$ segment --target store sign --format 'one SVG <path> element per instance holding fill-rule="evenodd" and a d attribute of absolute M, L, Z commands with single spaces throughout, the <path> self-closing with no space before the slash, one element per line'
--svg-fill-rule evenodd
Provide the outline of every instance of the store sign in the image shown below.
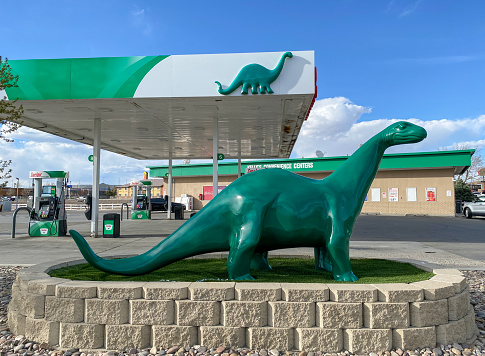
<path fill-rule="evenodd" d="M 266 169 L 262 167 L 246 167 L 245 172 L 245 174 L 259 170 Z"/>
<path fill-rule="evenodd" d="M 436 188 L 428 188 L 430 187 L 426 188 L 426 201 L 430 202 L 435 202 L 436 200 Z"/>
<path fill-rule="evenodd" d="M 47 172 L 43 171 L 30 171 L 29 178 L 50 178 L 50 176 Z"/>
<path fill-rule="evenodd" d="M 252 165 L 247 165 L 246 168 L 246 174 L 248 171 L 248 169 L 252 171 L 260 169 L 277 168 L 294 171 L 297 170 L 304 170 L 313 169 L 314 164 L 312 163 L 314 162 L 299 162 L 295 163 L 271 163 Z"/>
<path fill-rule="evenodd" d="M 203 200 L 211 200 L 213 197 L 213 186 L 203 186 Z M 218 186 L 218 194 L 225 188 L 226 188 L 225 184 L 224 186 Z"/>
<path fill-rule="evenodd" d="M 398 202 L 398 188 L 389 188 L 389 202 Z"/>

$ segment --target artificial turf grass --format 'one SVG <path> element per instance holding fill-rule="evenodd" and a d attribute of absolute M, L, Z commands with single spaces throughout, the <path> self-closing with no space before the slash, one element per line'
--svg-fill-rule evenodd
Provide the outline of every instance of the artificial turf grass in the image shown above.
<path fill-rule="evenodd" d="M 355 282 L 336 282 L 330 272 L 314 270 L 314 259 L 292 258 L 272 258 L 268 260 L 273 270 L 251 270 L 251 275 L 256 278 L 253 282 L 306 283 L 357 283 L 364 284 L 387 283 L 408 283 L 426 280 L 432 277 L 433 273 L 427 272 L 409 264 L 386 260 L 376 259 L 351 259 L 354 274 L 360 279 Z M 176 262 L 148 274 L 137 276 L 124 276 L 106 273 L 95 268 L 88 264 L 77 265 L 56 269 L 49 272 L 49 276 L 74 280 L 101 281 L 177 281 L 193 282 L 198 281 L 224 281 L 228 280 L 226 265 L 226 259 L 189 259 Z"/>

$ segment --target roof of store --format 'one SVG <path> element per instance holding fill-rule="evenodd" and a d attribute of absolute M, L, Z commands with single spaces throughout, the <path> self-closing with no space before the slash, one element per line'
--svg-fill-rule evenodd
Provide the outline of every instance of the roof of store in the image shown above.
<path fill-rule="evenodd" d="M 151 183 L 151 187 L 160 187 L 164 186 L 164 179 L 162 178 L 152 178 L 149 180 Z M 134 185 L 139 185 L 137 184 L 129 183 L 125 183 L 127 184 L 119 185 L 114 186 L 119 189 L 122 188 L 129 188 L 133 186 Z"/>
<path fill-rule="evenodd" d="M 455 150 L 453 151 L 442 151 L 426 152 L 385 154 L 378 169 L 383 170 L 418 169 L 453 168 L 455 174 L 461 174 L 471 165 L 471 157 L 476 150 Z M 241 170 L 244 174 L 246 168 L 280 168 L 294 172 L 300 172 L 333 171 L 339 167 L 349 156 L 338 156 L 334 157 L 310 158 L 293 159 L 261 160 L 241 161 Z M 180 176 L 207 176 L 212 175 L 212 163 L 203 163 L 199 164 L 174 165 L 172 173 L 173 177 Z M 219 162 L 218 170 L 220 175 L 237 175 L 237 162 Z M 150 171 L 150 177 L 164 177 L 168 172 L 168 166 L 165 165 L 161 166 L 151 166 L 147 167 Z"/>

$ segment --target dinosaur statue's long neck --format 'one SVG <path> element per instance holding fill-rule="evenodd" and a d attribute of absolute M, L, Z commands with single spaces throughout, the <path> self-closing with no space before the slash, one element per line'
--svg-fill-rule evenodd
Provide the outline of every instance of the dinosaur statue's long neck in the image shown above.
<path fill-rule="evenodd" d="M 335 186 L 341 187 L 345 193 L 352 197 L 357 201 L 363 203 L 366 195 L 375 177 L 384 152 L 389 146 L 384 139 L 384 135 L 381 131 L 363 145 L 335 171 L 331 175 L 324 180 L 331 183 L 333 181 L 338 182 Z"/>
<path fill-rule="evenodd" d="M 280 74 L 283 68 L 285 61 L 286 57 L 288 56 L 286 52 L 285 54 L 283 54 L 279 62 L 276 67 L 272 70 L 269 72 L 271 72 L 270 77 L 270 82 L 274 81 Z"/>

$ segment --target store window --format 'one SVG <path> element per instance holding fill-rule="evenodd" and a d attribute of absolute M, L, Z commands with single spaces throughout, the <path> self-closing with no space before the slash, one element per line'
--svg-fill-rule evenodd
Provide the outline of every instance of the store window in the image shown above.
<path fill-rule="evenodd" d="M 416 202 L 417 200 L 417 188 L 413 187 L 408 187 L 407 189 L 406 187 L 406 191 L 407 201 L 410 202 Z"/>
<path fill-rule="evenodd" d="M 381 191 L 380 193 L 380 188 L 371 188 L 371 201 L 379 202 L 381 200 L 380 197 Z"/>

